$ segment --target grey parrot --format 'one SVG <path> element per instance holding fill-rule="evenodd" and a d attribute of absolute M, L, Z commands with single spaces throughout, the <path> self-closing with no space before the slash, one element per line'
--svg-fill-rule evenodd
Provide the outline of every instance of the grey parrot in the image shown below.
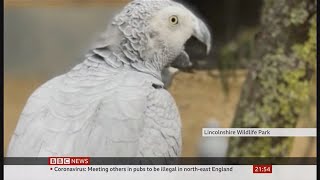
<path fill-rule="evenodd" d="M 179 112 L 174 99 L 164 87 L 164 83 L 162 79 L 162 72 L 171 66 L 174 61 L 188 62 L 188 56 L 184 49 L 184 44 L 192 35 L 205 44 L 210 52 L 211 37 L 210 32 L 205 23 L 184 6 L 171 0 L 136 0 L 131 2 L 117 15 L 113 18 L 107 29 L 86 55 L 83 62 L 77 65 L 68 72 L 52 79 L 40 86 L 29 98 L 21 114 L 15 130 L 11 138 L 7 153 L 7 157 L 33 157 L 66 156 L 115 157 L 175 157 L 181 155 L 181 124 Z"/>

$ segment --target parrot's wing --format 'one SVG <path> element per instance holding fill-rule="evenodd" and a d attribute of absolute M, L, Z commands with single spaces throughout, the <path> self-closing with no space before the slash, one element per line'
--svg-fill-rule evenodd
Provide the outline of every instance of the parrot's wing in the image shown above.
<path fill-rule="evenodd" d="M 141 137 L 139 140 L 139 152 L 138 156 L 147 157 L 176 157 L 181 155 L 181 124 L 179 112 L 175 102 L 169 92 L 164 89 L 160 88 L 161 89 L 155 89 L 148 95 L 147 100 L 147 108 L 145 112 L 144 126 Z"/>
<path fill-rule="evenodd" d="M 78 69 L 81 71 L 70 76 L 71 73 L 57 77 L 49 81 L 36 90 L 30 97 L 21 115 L 16 128 L 9 145 L 7 156 L 22 157 L 69 155 L 110 156 L 120 156 L 124 155 L 131 156 L 136 156 L 140 129 L 143 118 L 143 113 L 146 106 L 146 92 L 142 89 L 136 89 L 141 86 L 135 82 L 143 83 L 142 80 L 133 75 L 126 75 L 131 78 L 123 78 L 125 73 L 118 73 L 107 70 L 105 73 L 92 67 L 86 71 L 94 71 L 91 74 L 87 72 L 82 75 L 83 67 L 79 68 L 75 67 L 74 71 Z"/>

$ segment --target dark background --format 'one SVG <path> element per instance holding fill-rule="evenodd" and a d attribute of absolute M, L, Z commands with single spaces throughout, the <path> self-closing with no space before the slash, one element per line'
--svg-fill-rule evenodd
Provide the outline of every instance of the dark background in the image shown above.
<path fill-rule="evenodd" d="M 231 58 L 226 59 L 221 57 L 219 53 L 223 47 L 229 42 L 235 39 L 238 33 L 246 29 L 251 27 L 255 27 L 259 24 L 261 7 L 262 7 L 262 0 L 244 0 L 240 1 L 236 0 L 213 0 L 207 1 L 185 0 L 179 0 L 181 1 L 198 14 L 198 16 L 205 20 L 205 21 L 211 28 L 213 39 L 212 37 L 213 48 L 210 55 L 208 57 L 204 57 L 205 48 L 199 43 L 193 41 L 189 44 L 187 44 L 187 49 L 190 55 L 191 59 L 201 61 L 200 63 L 194 62 L 196 64 L 195 69 L 215 69 L 217 68 L 221 70 L 233 68 L 238 67 L 244 67 L 247 62 L 240 62 L 237 57 Z M 250 34 L 253 36 L 255 34 Z"/>

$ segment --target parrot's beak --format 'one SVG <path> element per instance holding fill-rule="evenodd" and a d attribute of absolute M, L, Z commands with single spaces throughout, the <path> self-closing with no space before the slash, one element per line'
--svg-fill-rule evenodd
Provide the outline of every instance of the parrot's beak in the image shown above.
<path fill-rule="evenodd" d="M 190 60 L 189 55 L 184 51 L 181 52 L 181 53 L 171 64 L 172 67 L 178 69 L 183 72 L 193 73 L 192 68 L 193 64 Z"/>
<path fill-rule="evenodd" d="M 211 48 L 211 34 L 207 25 L 200 19 L 196 17 L 195 18 L 195 27 L 193 32 L 193 36 L 197 38 L 198 40 L 206 45 L 206 50 L 207 56 L 210 52 Z"/>
<path fill-rule="evenodd" d="M 177 57 L 176 58 L 171 64 L 172 67 L 180 69 L 181 68 L 188 68 L 192 66 L 192 62 L 191 62 L 188 54 L 186 53 L 188 52 L 182 51 L 180 55 Z"/>

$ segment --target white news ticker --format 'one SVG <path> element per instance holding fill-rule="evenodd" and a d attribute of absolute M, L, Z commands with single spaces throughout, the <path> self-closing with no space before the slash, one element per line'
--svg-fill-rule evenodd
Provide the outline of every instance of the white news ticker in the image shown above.
<path fill-rule="evenodd" d="M 4 180 L 18 180 L 22 179 L 39 180 L 67 180 L 71 179 L 82 180 L 96 179 L 127 180 L 140 180 L 144 179 L 151 180 L 192 180 L 196 179 L 203 180 L 211 180 L 215 179 L 220 180 L 233 180 L 237 179 L 254 180 L 306 180 L 316 180 L 317 169 L 315 165 L 274 165 L 272 169 L 272 173 L 264 174 L 257 174 L 253 173 L 253 166 L 251 165 L 210 165 L 197 165 L 196 167 L 202 168 L 213 167 L 233 167 L 233 172 L 220 172 L 216 171 L 204 172 L 185 171 L 177 172 L 163 172 L 147 171 L 132 173 L 134 172 L 120 172 L 118 171 L 114 172 L 96 171 L 92 172 L 84 171 L 86 172 L 70 171 L 67 172 L 63 171 L 55 171 L 55 166 L 35 165 L 28 166 L 20 165 L 4 165 Z M 129 166 L 108 166 L 104 165 L 101 167 L 107 168 L 117 167 L 120 168 L 125 168 Z M 148 167 L 153 169 L 155 166 L 131 166 L 131 168 Z M 187 168 L 194 167 L 194 165 L 177 166 L 182 168 L 187 167 Z M 176 166 L 165 166 L 157 165 L 155 167 L 168 167 L 172 168 Z M 53 170 L 49 170 L 52 166 Z M 101 166 L 91 166 L 94 167 L 99 167 Z"/>
<path fill-rule="evenodd" d="M 315 128 L 203 128 L 202 131 L 202 136 L 205 137 L 316 137 L 317 135 L 317 129 Z"/>

